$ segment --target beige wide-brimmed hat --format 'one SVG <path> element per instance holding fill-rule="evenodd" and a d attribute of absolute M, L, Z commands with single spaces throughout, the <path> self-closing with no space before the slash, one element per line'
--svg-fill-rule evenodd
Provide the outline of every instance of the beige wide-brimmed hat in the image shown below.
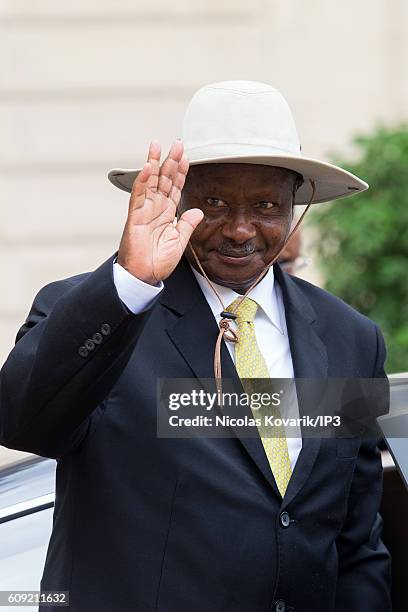
<path fill-rule="evenodd" d="M 211 163 L 243 163 L 276 166 L 296 171 L 304 177 L 304 183 L 296 193 L 295 204 L 306 204 L 311 200 L 312 188 L 309 179 L 314 180 L 316 189 L 314 203 L 325 202 L 352 195 L 368 188 L 367 183 L 345 170 L 329 163 L 303 156 L 294 120 L 290 109 L 283 95 L 270 85 L 259 82 L 238 80 L 209 84 L 199 89 L 192 98 L 187 108 L 183 121 L 181 137 L 190 166 Z M 120 169 L 116 168 L 109 171 L 108 178 L 118 188 L 130 192 L 134 181 L 141 169 Z"/>

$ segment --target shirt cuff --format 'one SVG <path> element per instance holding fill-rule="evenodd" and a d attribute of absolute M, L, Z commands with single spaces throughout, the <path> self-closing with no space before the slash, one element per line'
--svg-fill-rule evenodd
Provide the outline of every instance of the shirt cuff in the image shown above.
<path fill-rule="evenodd" d="M 165 285 L 161 281 L 156 287 L 142 281 L 131 274 L 118 263 L 114 261 L 113 266 L 113 278 L 116 289 L 120 299 L 133 314 L 139 314 L 150 307 Z"/>

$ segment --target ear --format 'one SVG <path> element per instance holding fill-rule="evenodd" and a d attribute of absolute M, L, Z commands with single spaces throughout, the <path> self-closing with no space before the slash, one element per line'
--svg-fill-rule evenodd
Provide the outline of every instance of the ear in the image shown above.
<path fill-rule="evenodd" d="M 297 174 L 296 177 L 294 184 L 293 191 L 293 195 L 294 197 L 299 188 L 303 185 L 304 181 L 303 175 Z"/>

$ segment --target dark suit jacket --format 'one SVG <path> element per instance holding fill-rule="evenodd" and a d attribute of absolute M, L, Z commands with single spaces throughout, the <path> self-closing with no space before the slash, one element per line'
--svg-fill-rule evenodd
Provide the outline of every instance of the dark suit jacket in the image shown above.
<path fill-rule="evenodd" d="M 375 441 L 318 439 L 305 439 L 291 481 L 282 502 L 259 439 L 163 439 L 156 436 L 156 378 L 212 377 L 214 343 L 218 329 L 208 305 L 184 259 L 165 283 L 165 289 L 148 312 L 133 316 L 119 299 L 112 278 L 113 255 L 95 271 L 52 283 L 40 290 L 1 375 L 0 444 L 58 459 L 54 524 L 41 586 L 43 590 L 70 590 L 71 612 L 267 612 L 277 610 L 327 612 L 389 612 L 389 556 L 380 539 L 381 526 L 378 511 L 381 493 L 381 460 Z M 306 282 L 286 275 L 275 265 L 275 276 L 282 289 L 295 376 L 300 377 L 384 377 L 385 347 L 376 325 L 335 297 Z M 223 375 L 233 377 L 237 374 L 225 345 L 222 350 Z M 83 357 L 78 348 L 97 333 L 98 344 Z M 289 527 L 279 522 L 282 510 L 290 513 Z"/>

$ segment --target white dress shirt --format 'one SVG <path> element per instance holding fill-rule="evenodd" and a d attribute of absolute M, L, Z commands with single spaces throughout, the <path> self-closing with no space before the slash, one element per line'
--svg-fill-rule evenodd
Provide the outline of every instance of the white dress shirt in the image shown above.
<path fill-rule="evenodd" d="M 272 267 L 267 274 L 250 293 L 250 297 L 258 303 L 259 307 L 255 316 L 254 323 L 258 346 L 266 362 L 271 378 L 293 378 L 294 374 L 286 323 L 285 313 L 281 291 L 279 285 L 274 282 L 274 273 Z M 113 276 L 116 289 L 120 298 L 130 311 L 137 314 L 149 308 L 155 298 L 164 288 L 163 282 L 156 286 L 145 283 L 132 275 L 115 261 L 113 265 Z M 222 309 L 219 301 L 201 274 L 193 269 L 192 270 L 218 324 Z M 295 437 L 293 427 L 287 441 L 291 466 L 293 470 L 302 447 L 302 441 L 298 428 Z M 212 283 L 220 296 L 225 308 L 241 295 L 227 287 Z M 233 343 L 227 341 L 227 347 L 235 364 L 235 348 Z M 290 416 L 299 416 L 297 408 Z"/>

